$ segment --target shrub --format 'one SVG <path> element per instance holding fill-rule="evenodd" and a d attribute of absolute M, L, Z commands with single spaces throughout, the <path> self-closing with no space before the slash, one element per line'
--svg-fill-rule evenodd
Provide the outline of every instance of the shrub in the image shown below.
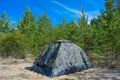
<path fill-rule="evenodd" d="M 17 58 L 25 58 L 25 56 L 27 53 L 29 49 L 27 44 L 26 41 L 25 36 L 18 31 L 14 32 L 12 32 L 7 34 L 6 38 L 2 41 L 1 45 L 1 49 L 0 50 L 1 54 L 0 55 L 3 57 L 9 57 L 9 56 Z"/>

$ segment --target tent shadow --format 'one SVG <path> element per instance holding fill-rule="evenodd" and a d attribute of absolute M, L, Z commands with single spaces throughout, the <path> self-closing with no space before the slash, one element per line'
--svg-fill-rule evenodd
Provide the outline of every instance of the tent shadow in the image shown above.
<path fill-rule="evenodd" d="M 25 67 L 26 70 L 33 71 L 33 68 L 31 67 Z"/>
<path fill-rule="evenodd" d="M 32 71 L 39 74 L 46 76 L 46 75 L 40 72 L 33 69 L 33 66 L 29 67 L 25 67 L 25 70 Z"/>

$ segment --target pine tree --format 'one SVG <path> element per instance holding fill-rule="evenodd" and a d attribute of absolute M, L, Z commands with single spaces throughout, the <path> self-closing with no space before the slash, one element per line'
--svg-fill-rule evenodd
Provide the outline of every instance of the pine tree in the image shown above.
<path fill-rule="evenodd" d="M 23 20 L 18 21 L 20 22 L 18 26 L 18 28 L 21 32 L 29 35 L 30 33 L 31 35 L 31 31 L 34 31 L 33 28 L 34 30 L 36 26 L 35 17 L 32 12 L 29 8 L 26 8 L 26 10 L 23 16 Z"/>
<path fill-rule="evenodd" d="M 116 55 L 119 51 L 120 41 L 120 37 L 117 35 L 120 35 L 120 27 L 119 23 L 120 21 L 119 17 L 120 17 L 119 9 L 119 5 L 118 5 L 120 1 L 118 0 L 106 0 L 105 5 L 105 10 L 102 10 L 100 15 L 99 15 L 97 19 L 93 19 L 91 23 L 92 26 L 94 26 L 94 30 L 93 34 L 94 40 L 94 47 L 99 47 L 99 48 L 101 51 L 101 53 L 111 53 L 112 55 Z M 111 51 L 113 52 L 110 52 Z"/>
<path fill-rule="evenodd" d="M 11 24 L 10 23 L 11 19 L 8 19 L 7 14 L 5 11 L 0 18 L 0 32 L 3 32 L 8 33 L 10 30 Z"/>
<path fill-rule="evenodd" d="M 50 20 L 46 13 L 44 12 L 42 15 L 42 17 L 41 15 L 38 21 L 38 27 L 39 31 L 50 31 L 48 30 L 52 28 L 52 26 Z"/>
<path fill-rule="evenodd" d="M 85 48 L 87 50 L 89 50 L 90 46 L 88 45 L 91 45 L 91 28 L 88 23 L 88 17 L 84 12 L 82 9 L 81 17 L 79 18 L 78 19 L 78 28 L 79 28 L 77 32 L 79 32 L 77 34 L 79 35 L 78 38 L 80 42 L 79 42 L 81 46 Z"/>
<path fill-rule="evenodd" d="M 43 48 L 53 40 L 53 36 L 52 38 L 53 35 L 52 30 L 53 32 L 53 28 L 50 20 L 47 14 L 44 12 L 39 18 L 37 23 L 38 27 L 38 31 L 39 37 L 38 35 L 39 39 L 39 45 L 41 49 Z"/>

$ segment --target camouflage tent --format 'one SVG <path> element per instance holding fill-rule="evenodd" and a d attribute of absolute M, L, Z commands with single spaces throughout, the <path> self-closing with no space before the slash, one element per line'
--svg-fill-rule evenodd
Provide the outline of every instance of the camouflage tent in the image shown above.
<path fill-rule="evenodd" d="M 41 52 L 34 62 L 33 70 L 34 68 L 34 70 L 45 74 L 49 76 L 54 76 L 58 75 L 67 74 L 73 72 L 79 71 L 84 69 L 91 68 L 92 66 L 92 65 L 89 60 L 88 56 L 86 54 L 83 50 L 83 49 L 78 46 L 70 41 L 64 40 L 61 40 L 57 41 L 49 45 L 46 49 Z"/>

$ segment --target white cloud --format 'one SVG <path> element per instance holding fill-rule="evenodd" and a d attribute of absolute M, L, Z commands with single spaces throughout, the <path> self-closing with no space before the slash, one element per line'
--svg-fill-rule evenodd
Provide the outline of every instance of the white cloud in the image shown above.
<path fill-rule="evenodd" d="M 64 14 L 60 11 L 55 9 L 50 9 L 52 10 L 58 14 L 60 15 Z"/>
<path fill-rule="evenodd" d="M 71 16 L 76 17 L 78 17 L 76 18 L 80 17 L 81 13 L 81 11 L 68 7 L 56 1 L 51 1 L 54 3 L 62 7 L 66 10 L 72 13 L 75 13 Z M 90 21 L 94 18 L 96 18 L 99 13 L 99 11 L 85 11 L 85 13 L 88 17 L 88 23 L 90 23 Z M 89 2 L 94 4 L 94 2 L 89 0 L 88 0 Z"/>
<path fill-rule="evenodd" d="M 94 5 L 95 5 L 97 4 L 93 1 L 95 0 L 87 0 L 88 2 Z"/>
<path fill-rule="evenodd" d="M 56 21 L 56 18 L 51 19 L 55 21 Z"/>
<path fill-rule="evenodd" d="M 12 24 L 16 24 L 18 22 L 16 20 L 12 20 L 11 23 Z"/>
<path fill-rule="evenodd" d="M 56 1 L 51 1 L 54 3 L 58 5 L 71 12 L 76 14 L 80 14 L 82 13 L 78 10 L 73 9 L 66 6 Z"/>
<path fill-rule="evenodd" d="M 97 18 L 97 17 L 99 14 L 99 10 L 97 11 L 92 11 L 86 12 L 86 14 L 88 17 L 88 23 L 90 23 L 90 22 L 93 18 Z"/>

